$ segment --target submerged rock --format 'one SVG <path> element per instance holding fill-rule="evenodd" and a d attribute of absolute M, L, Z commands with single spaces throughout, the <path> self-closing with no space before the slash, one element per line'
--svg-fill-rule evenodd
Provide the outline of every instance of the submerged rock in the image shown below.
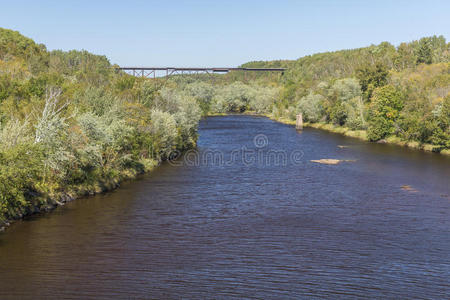
<path fill-rule="evenodd" d="M 318 160 L 311 160 L 311 162 L 314 162 L 322 164 L 326 164 L 335 165 L 341 162 L 341 160 L 335 159 L 322 159 Z"/>
<path fill-rule="evenodd" d="M 357 160 L 349 160 L 331 159 L 321 159 L 319 160 L 311 160 L 311 162 L 317 162 L 315 163 L 325 164 L 334 165 L 338 164 L 342 162 L 354 162 Z"/>
<path fill-rule="evenodd" d="M 416 189 L 409 185 L 405 185 L 401 186 L 401 189 L 406 191 L 413 192 L 418 192 Z"/>

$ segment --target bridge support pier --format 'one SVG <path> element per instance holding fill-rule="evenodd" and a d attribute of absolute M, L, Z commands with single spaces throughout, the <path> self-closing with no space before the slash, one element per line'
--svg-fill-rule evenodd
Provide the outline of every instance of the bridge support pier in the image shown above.
<path fill-rule="evenodd" d="M 296 129 L 298 130 L 302 130 L 303 128 L 303 120 L 301 112 L 300 114 L 297 114 L 296 119 Z"/>

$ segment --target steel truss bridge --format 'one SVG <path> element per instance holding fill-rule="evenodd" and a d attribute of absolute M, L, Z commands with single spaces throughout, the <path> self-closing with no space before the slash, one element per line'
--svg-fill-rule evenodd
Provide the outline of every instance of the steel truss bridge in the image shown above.
<path fill-rule="evenodd" d="M 128 74 L 134 76 L 150 78 L 163 77 L 167 77 L 173 75 L 180 75 L 203 74 L 222 74 L 227 73 L 233 71 L 256 72 L 280 72 L 282 73 L 287 69 L 283 68 L 229 68 L 224 67 L 216 68 L 203 68 L 171 67 L 120 67 L 116 69 L 123 71 Z"/>

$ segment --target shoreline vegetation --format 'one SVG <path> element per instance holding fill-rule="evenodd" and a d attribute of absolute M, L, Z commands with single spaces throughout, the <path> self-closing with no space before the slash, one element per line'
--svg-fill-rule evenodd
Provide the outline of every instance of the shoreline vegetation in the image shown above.
<path fill-rule="evenodd" d="M 39 204 L 29 209 L 22 214 L 16 216 L 15 218 L 7 220 L 2 220 L 0 223 L 0 233 L 4 231 L 14 222 L 29 216 L 42 213 L 48 213 L 60 206 L 63 206 L 67 203 L 83 197 L 96 196 L 94 195 L 110 192 L 120 187 L 120 184 L 126 181 L 135 179 L 140 175 L 150 172 L 160 164 L 155 161 L 150 163 L 147 169 L 137 172 L 133 169 L 126 170 L 116 178 L 111 178 L 73 187 L 63 192 L 57 193 Z"/>
<path fill-rule="evenodd" d="M 297 113 L 302 113 L 306 126 L 325 130 L 368 141 L 394 144 L 450 155 L 450 44 L 441 36 L 428 37 L 394 46 L 386 42 L 362 48 L 321 53 L 292 60 L 250 62 L 240 66 L 250 68 L 288 68 L 284 73 L 255 73 L 246 75 L 236 70 L 224 75 L 196 74 L 150 79 L 132 76 L 117 70 L 105 56 L 95 55 L 85 51 L 48 51 L 44 45 L 38 44 L 16 31 L 0 28 L 0 230 L 12 221 L 31 214 L 50 210 L 75 198 L 114 189 L 123 181 L 149 171 L 175 153 L 179 153 L 196 146 L 199 120 L 205 116 L 235 113 L 265 116 L 279 122 L 294 124 Z"/>
<path fill-rule="evenodd" d="M 443 149 L 442 151 L 440 145 L 426 144 L 422 144 L 416 141 L 405 141 L 395 136 L 389 136 L 384 139 L 376 142 L 375 143 L 389 144 L 427 152 L 431 152 L 444 155 L 450 155 L 450 149 Z M 327 123 L 318 123 L 304 122 L 302 126 L 312 128 L 323 130 L 329 132 L 343 135 L 347 137 L 355 138 L 363 141 L 370 142 L 367 136 L 367 130 L 352 130 L 349 128 L 335 125 Z M 260 117 L 266 117 L 274 121 L 289 125 L 295 126 L 296 122 L 295 120 L 283 118 L 276 118 L 268 114 L 258 114 L 251 111 L 247 111 L 242 114 Z M 226 113 L 215 113 L 213 114 L 208 114 L 207 117 L 223 116 L 230 115 Z"/>
<path fill-rule="evenodd" d="M 446 149 L 440 150 L 442 148 L 438 145 L 426 144 L 422 144 L 416 141 L 405 141 L 395 136 L 389 136 L 384 139 L 380 140 L 374 143 L 389 144 L 427 152 L 432 152 L 444 155 L 450 155 L 450 149 Z M 363 130 L 352 130 L 346 127 L 337 126 L 332 124 L 326 123 L 316 123 L 304 122 L 303 126 L 322 130 L 343 135 L 347 137 L 355 138 L 363 141 L 370 142 L 367 136 L 367 131 Z M 291 120 L 283 119 L 277 119 L 266 116 L 274 120 L 286 124 L 295 125 L 295 121 Z"/>
<path fill-rule="evenodd" d="M 426 144 L 422 144 L 416 141 L 404 141 L 397 137 L 393 136 L 389 136 L 384 139 L 378 141 L 375 143 L 380 143 L 389 144 L 421 151 L 438 153 L 444 155 L 450 155 L 450 149 L 445 149 L 441 150 L 441 147 L 438 145 Z M 341 134 L 345 136 L 359 139 L 365 141 L 369 141 L 367 135 L 367 131 L 363 130 L 357 130 L 355 131 L 345 127 L 336 126 L 331 124 L 321 123 L 304 123 L 304 126 L 323 130 L 330 132 Z"/>

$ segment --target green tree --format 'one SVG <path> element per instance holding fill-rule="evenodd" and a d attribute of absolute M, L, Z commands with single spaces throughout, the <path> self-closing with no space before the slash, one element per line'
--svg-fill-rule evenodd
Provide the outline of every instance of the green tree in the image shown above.
<path fill-rule="evenodd" d="M 396 54 L 394 58 L 394 64 L 397 70 L 403 70 L 407 68 L 411 67 L 415 65 L 417 59 L 414 53 L 414 51 L 411 45 L 411 44 L 406 43 L 402 43 L 398 46 Z"/>
<path fill-rule="evenodd" d="M 383 86 L 387 83 L 387 78 L 389 73 L 387 68 L 384 64 L 378 63 L 374 66 L 370 65 L 363 66 L 365 67 L 360 68 L 356 71 L 356 75 L 359 80 L 364 97 L 366 100 L 370 100 L 373 92 L 377 88 Z"/>
<path fill-rule="evenodd" d="M 395 123 L 403 107 L 403 96 L 401 92 L 392 85 L 386 85 L 375 90 L 373 94 L 369 117 L 368 136 L 369 140 L 376 141 L 381 139 L 393 133 L 395 128 Z"/>
<path fill-rule="evenodd" d="M 430 38 L 423 38 L 419 40 L 418 48 L 416 52 L 417 59 L 416 62 L 418 64 L 423 63 L 427 64 L 431 64 L 432 63 L 433 53 Z"/>

